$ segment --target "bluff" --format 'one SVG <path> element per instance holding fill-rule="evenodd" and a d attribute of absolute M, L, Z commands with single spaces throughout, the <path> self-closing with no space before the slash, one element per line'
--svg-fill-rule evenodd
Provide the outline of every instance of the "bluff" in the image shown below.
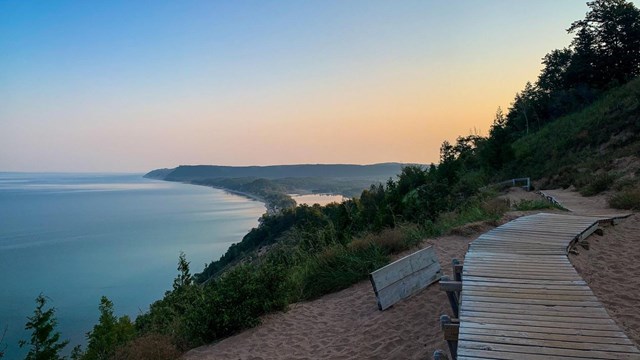
<path fill-rule="evenodd" d="M 172 169 L 159 169 L 151 171 L 143 176 L 150 178 L 172 181 L 180 181 L 187 182 L 198 180 L 229 178 L 262 178 L 267 179 L 290 178 L 310 178 L 369 179 L 383 181 L 398 174 L 404 165 L 400 163 L 380 163 L 369 165 L 339 164 L 309 164 L 287 165 L 257 166 L 230 166 L 208 165 L 182 165 Z"/>

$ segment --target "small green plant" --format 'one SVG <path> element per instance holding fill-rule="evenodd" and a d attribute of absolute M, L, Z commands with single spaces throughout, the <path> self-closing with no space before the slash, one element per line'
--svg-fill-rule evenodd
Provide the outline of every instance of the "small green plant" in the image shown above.
<path fill-rule="evenodd" d="M 620 209 L 635 210 L 640 210 L 640 186 L 632 188 L 627 188 L 614 194 L 609 200 L 609 205 L 614 208 Z"/>

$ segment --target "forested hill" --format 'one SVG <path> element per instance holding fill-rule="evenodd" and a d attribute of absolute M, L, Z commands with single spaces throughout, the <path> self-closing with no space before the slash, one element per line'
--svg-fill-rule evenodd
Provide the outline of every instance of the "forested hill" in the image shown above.
<path fill-rule="evenodd" d="M 172 181 L 188 181 L 227 178 L 262 178 L 266 179 L 287 178 L 317 177 L 332 178 L 365 178 L 380 181 L 385 181 L 391 177 L 395 177 L 401 170 L 403 163 L 381 163 L 369 165 L 335 164 L 311 164 L 289 165 L 259 166 L 247 166 L 183 165 L 173 169 L 164 169 L 154 170 L 146 174 L 145 177 Z"/>

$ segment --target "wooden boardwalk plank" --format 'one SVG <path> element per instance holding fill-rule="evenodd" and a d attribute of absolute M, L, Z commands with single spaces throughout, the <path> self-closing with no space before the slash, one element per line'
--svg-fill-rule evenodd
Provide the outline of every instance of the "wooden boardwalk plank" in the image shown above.
<path fill-rule="evenodd" d="M 632 345 L 610 344 L 593 342 L 592 340 L 600 339 L 595 337 L 590 337 L 590 342 L 583 338 L 581 342 L 551 339 L 531 339 L 527 337 L 518 337 L 487 335 L 465 334 L 463 339 L 471 341 L 491 343 L 497 343 L 517 345 L 536 346 L 541 346 L 553 348 L 584 350 L 609 351 L 615 351 L 633 353 L 638 354 L 640 351 Z"/>
<path fill-rule="evenodd" d="M 578 350 L 571 349 L 553 348 L 541 346 L 528 346 L 493 343 L 467 341 L 459 343 L 459 349 L 480 350 L 491 350 L 499 352 L 507 352 L 523 354 L 531 354 L 552 356 L 577 357 L 582 357 L 592 359 L 640 359 L 640 354 L 630 353 L 622 351 L 614 351 Z"/>
<path fill-rule="evenodd" d="M 628 339 L 624 337 L 605 337 L 597 336 L 575 335 L 570 335 L 554 334 L 526 331 L 489 330 L 487 329 L 478 329 L 471 327 L 467 327 L 465 333 L 465 334 L 474 335 L 497 336 L 516 338 L 518 338 L 563 341 L 570 344 L 584 342 L 584 343 L 601 344 L 610 344 L 629 345 L 633 346 L 633 343 Z M 460 336 L 464 336 L 462 333 Z"/>
<path fill-rule="evenodd" d="M 610 221 L 607 217 L 593 216 L 576 216 L 561 214 L 538 214 L 520 218 L 487 232 L 471 243 L 463 264 L 458 347 L 458 359 L 552 360 L 559 359 L 640 359 L 640 351 L 627 337 L 609 315 L 588 286 L 575 270 L 566 255 L 569 246 L 593 233 L 598 227 L 599 222 Z"/>

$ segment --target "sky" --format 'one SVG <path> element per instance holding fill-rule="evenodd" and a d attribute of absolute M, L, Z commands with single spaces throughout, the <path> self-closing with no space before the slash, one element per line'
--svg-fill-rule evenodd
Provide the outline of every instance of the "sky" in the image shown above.
<path fill-rule="evenodd" d="M 551 50 L 568 46 L 572 36 L 565 32 L 572 22 L 583 18 L 588 9 L 584 0 L 524 0 L 318 1 L 127 1 L 0 0 L 0 171 L 140 172 L 185 164 L 252 165 L 315 163 L 344 163 L 365 164 L 385 162 L 424 163 L 438 162 L 440 144 L 471 133 L 487 134 L 498 106 L 506 109 L 527 81 L 535 81 L 541 67 L 541 58 Z"/>

